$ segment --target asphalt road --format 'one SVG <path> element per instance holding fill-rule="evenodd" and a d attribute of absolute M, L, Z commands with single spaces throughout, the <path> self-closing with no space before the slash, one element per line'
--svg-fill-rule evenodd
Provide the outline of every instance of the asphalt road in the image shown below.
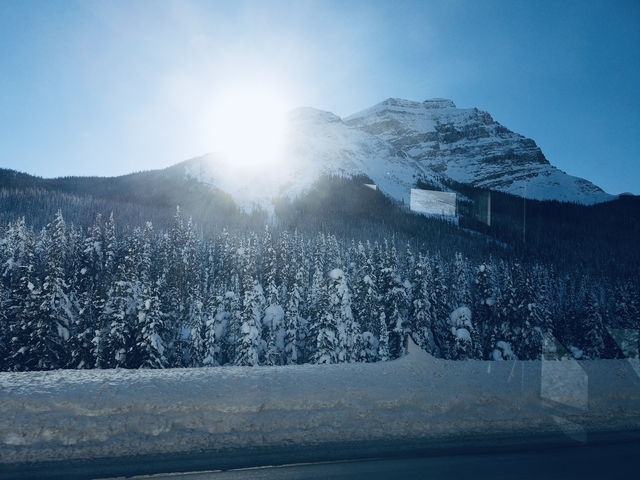
<path fill-rule="evenodd" d="M 640 471 L 640 431 L 629 434 L 610 434 L 600 437 L 592 437 L 589 444 L 581 444 L 561 437 L 538 438 L 536 442 L 512 439 L 472 442 L 455 441 L 449 444 L 423 444 L 413 441 L 384 444 L 338 444 L 300 448 L 293 446 L 276 449 L 220 452 L 198 452 L 183 454 L 147 456 L 26 464 L 0 464 L 0 479 L 66 479 L 142 478 L 155 480 L 298 479 L 341 479 L 351 478 L 384 479 L 392 478 L 407 479 L 471 478 L 476 479 L 586 479 L 590 478 L 623 479 L 637 478 Z"/>
<path fill-rule="evenodd" d="M 419 479 L 450 479 L 454 478 L 475 479 L 587 479 L 591 478 L 608 479 L 637 479 L 640 466 L 640 443 L 627 443 L 590 446 L 566 447 L 526 452 L 515 452 L 500 454 L 460 455 L 427 457 L 421 458 L 372 459 L 252 468 L 227 471 L 194 473 L 167 476 L 161 475 L 146 478 L 156 480 L 241 480 L 304 479 L 311 480 L 340 479 L 364 479 L 371 480 L 396 478 L 404 480 Z"/>

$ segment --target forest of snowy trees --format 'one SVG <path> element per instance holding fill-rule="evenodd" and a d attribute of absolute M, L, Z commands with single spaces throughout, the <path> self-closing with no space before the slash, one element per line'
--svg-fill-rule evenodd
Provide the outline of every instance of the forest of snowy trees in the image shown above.
<path fill-rule="evenodd" d="M 583 275 L 557 274 L 551 266 L 491 258 L 477 263 L 458 253 L 451 258 L 397 244 L 394 238 L 374 242 L 342 239 L 323 232 L 312 235 L 268 227 L 258 232 L 221 232 L 210 239 L 178 211 L 168 231 L 156 231 L 150 222 L 143 228 L 118 230 L 114 218 L 97 217 L 87 230 L 66 223 L 60 212 L 38 233 L 21 219 L 0 227 L 0 370 L 16 371 L 73 368 L 156 368 L 231 365 L 284 365 L 308 363 L 375 362 L 403 356 L 408 335 L 430 354 L 446 359 L 540 359 L 544 343 L 553 338 L 553 350 L 584 358 L 609 358 L 623 355 L 610 333 L 611 329 L 638 329 L 640 310 L 639 286 L 634 280 L 622 279 L 617 282 Z"/>

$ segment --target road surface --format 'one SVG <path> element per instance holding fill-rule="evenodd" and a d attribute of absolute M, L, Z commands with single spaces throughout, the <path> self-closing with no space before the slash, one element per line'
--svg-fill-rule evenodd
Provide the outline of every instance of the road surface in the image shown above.
<path fill-rule="evenodd" d="M 0 479 L 96 479 L 133 477 L 157 480 L 209 480 L 366 478 L 371 479 L 429 479 L 450 478 L 497 479 L 526 478 L 563 479 L 612 478 L 629 479 L 636 478 L 640 468 L 640 432 L 631 432 L 622 434 L 591 437 L 588 444 L 558 438 L 538 439 L 535 443 L 519 441 L 511 442 L 439 444 L 406 443 L 359 445 L 329 445 L 303 448 L 294 446 L 267 450 L 248 450 L 228 452 L 201 452 L 185 454 L 146 456 L 16 465 L 0 464 Z"/>
<path fill-rule="evenodd" d="M 277 480 L 300 479 L 315 480 L 360 478 L 370 480 L 397 478 L 402 480 L 463 478 L 468 479 L 577 479 L 584 480 L 589 478 L 610 479 L 636 479 L 640 466 L 640 443 L 591 446 L 567 447 L 527 452 L 515 452 L 500 454 L 459 455 L 416 458 L 366 459 L 360 460 L 251 468 L 226 471 L 193 473 L 178 475 L 145 477 L 150 480 Z"/>

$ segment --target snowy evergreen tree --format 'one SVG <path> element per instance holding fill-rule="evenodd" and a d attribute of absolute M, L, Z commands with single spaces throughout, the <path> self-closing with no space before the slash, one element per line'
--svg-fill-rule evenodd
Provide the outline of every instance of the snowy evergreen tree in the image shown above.
<path fill-rule="evenodd" d="M 223 363 L 233 363 L 236 357 L 239 344 L 240 335 L 240 331 L 242 323 L 241 312 L 242 307 L 240 299 L 236 293 L 232 291 L 228 291 L 224 294 L 221 308 L 217 312 L 215 317 L 216 321 L 226 325 L 225 335 L 221 342 L 221 355 L 223 359 Z"/>
<path fill-rule="evenodd" d="M 218 337 L 217 330 L 218 324 L 216 320 L 215 310 L 211 311 L 206 315 L 205 326 L 204 351 L 203 365 L 209 367 L 221 365 L 221 346 Z"/>
<path fill-rule="evenodd" d="M 385 312 L 385 316 L 387 323 L 387 329 L 389 333 L 389 353 L 393 359 L 404 355 L 405 351 L 405 339 L 408 332 L 406 320 L 408 305 L 407 296 L 405 286 L 394 268 L 390 267 L 386 267 L 381 270 L 379 275 L 382 306 Z M 390 249 L 390 254 L 388 262 L 393 262 L 395 257 L 395 249 Z"/>
<path fill-rule="evenodd" d="M 248 365 L 253 366 L 258 365 L 263 349 L 264 341 L 262 337 L 262 320 L 265 307 L 265 301 L 262 287 L 257 279 L 257 273 L 255 243 L 255 238 L 250 238 L 245 247 L 238 250 L 242 267 L 242 280 L 241 284 L 242 304 L 239 319 L 239 328 L 234 363 L 238 365 Z"/>
<path fill-rule="evenodd" d="M 286 307 L 284 320 L 285 336 L 285 349 L 284 364 L 294 364 L 298 363 L 298 349 L 299 313 L 299 307 L 301 299 L 299 288 L 299 284 L 303 281 L 301 272 L 298 272 L 293 283 L 289 289 L 289 296 Z"/>
<path fill-rule="evenodd" d="M 435 341 L 432 329 L 432 323 L 433 315 L 431 302 L 429 300 L 429 292 L 427 288 L 426 272 L 427 266 L 424 257 L 420 254 L 417 260 L 412 262 L 413 266 L 412 285 L 412 299 L 409 317 L 410 328 L 413 334 L 413 338 L 419 346 L 429 353 L 433 354 L 436 349 Z"/>
<path fill-rule="evenodd" d="M 519 304 L 516 289 L 513 283 L 513 278 L 510 269 L 504 267 L 501 272 L 501 294 L 498 305 L 499 326 L 495 335 L 497 340 L 495 345 L 491 346 L 494 350 L 498 342 L 508 342 L 511 346 L 515 338 L 517 340 L 518 307 Z"/>
<path fill-rule="evenodd" d="M 315 330 L 316 345 L 313 354 L 313 362 L 320 364 L 336 363 L 344 360 L 345 354 L 344 339 L 344 325 L 339 325 L 339 323 L 347 313 L 346 307 L 349 305 L 343 305 L 343 300 L 348 292 L 345 291 L 344 276 L 342 270 L 334 269 L 329 276 L 329 280 L 328 287 L 322 290 L 324 294 L 318 305 L 320 313 L 317 326 Z M 343 328 L 342 333 L 338 329 Z"/>
<path fill-rule="evenodd" d="M 277 285 L 277 259 L 269 227 L 267 224 L 263 237 L 263 245 L 262 249 L 263 261 L 263 272 L 265 289 L 265 297 L 267 306 L 279 304 L 279 293 Z"/>
<path fill-rule="evenodd" d="M 343 270 L 336 268 L 329 273 L 329 282 L 327 290 L 327 295 L 328 303 L 326 307 L 331 314 L 336 324 L 338 345 L 337 362 L 352 361 L 358 361 L 361 355 L 360 327 L 353 317 L 351 306 L 351 297 Z"/>
<path fill-rule="evenodd" d="M 472 321 L 472 314 L 469 308 L 464 306 L 458 308 L 452 312 L 450 318 L 451 332 L 453 336 L 451 358 L 455 360 L 466 360 L 474 357 L 474 351 L 473 334 L 475 331 Z"/>
<path fill-rule="evenodd" d="M 372 363 L 376 361 L 378 357 L 379 342 L 373 333 L 369 331 L 366 331 L 361 334 L 362 339 L 362 346 L 361 355 L 359 361 L 366 363 Z"/>
<path fill-rule="evenodd" d="M 307 309 L 307 315 L 310 322 L 310 336 L 314 339 L 313 344 L 308 346 L 309 355 L 315 355 L 315 349 L 317 345 L 317 340 L 321 323 L 321 318 L 323 314 L 325 296 L 324 277 L 322 264 L 316 254 L 311 285 L 308 292 Z"/>
<path fill-rule="evenodd" d="M 10 341 L 11 339 L 10 334 L 8 314 L 7 314 L 9 307 L 9 299 L 8 292 L 0 282 L 0 371 L 4 371 L 9 369 L 9 357 L 11 352 Z"/>
<path fill-rule="evenodd" d="M 113 213 L 111 213 L 104 229 L 103 236 L 102 247 L 104 251 L 103 259 L 104 263 L 104 271 L 110 274 L 114 272 L 116 267 L 116 254 L 118 246 L 117 244 L 115 222 Z"/>
<path fill-rule="evenodd" d="M 128 367 L 133 360 L 135 340 L 135 328 L 137 324 L 138 317 L 135 287 L 137 280 L 134 275 L 135 263 L 128 254 L 118 266 L 113 285 L 109 291 L 107 301 L 103 313 L 103 323 L 106 327 L 106 331 L 100 335 L 104 345 L 99 348 L 104 356 L 105 365 L 99 365 L 104 368 L 123 367 Z"/>
<path fill-rule="evenodd" d="M 189 354 L 190 366 L 195 367 L 202 366 L 205 353 L 205 328 L 203 312 L 203 305 L 201 301 L 198 297 L 192 297 L 189 307 L 189 322 L 190 326 L 189 349 Z"/>
<path fill-rule="evenodd" d="M 515 315 L 515 320 L 512 324 L 513 343 L 516 347 L 516 353 L 520 359 L 534 360 L 540 358 L 542 351 L 542 319 L 535 292 L 530 276 L 520 265 L 515 265 L 517 278 L 516 291 L 517 305 Z"/>
<path fill-rule="evenodd" d="M 468 261 L 459 252 L 455 254 L 454 263 L 452 284 L 453 288 L 450 289 L 451 299 L 450 304 L 453 310 L 463 306 L 470 307 L 471 305 L 471 298 L 469 277 L 467 265 L 468 265 Z"/>
<path fill-rule="evenodd" d="M 64 276 L 66 240 L 66 226 L 62 215 L 59 211 L 52 224 L 47 227 L 47 233 L 52 240 L 50 250 L 45 268 L 45 276 L 41 291 L 38 318 L 32 338 L 32 353 L 37 359 L 36 365 L 38 369 L 45 370 L 61 368 L 67 365 L 69 361 L 68 343 L 70 336 L 70 329 L 75 320 L 76 311 L 68 296 L 68 287 Z"/>
<path fill-rule="evenodd" d="M 163 337 L 164 333 L 164 327 L 158 292 L 163 282 L 159 282 L 152 285 L 145 285 L 141 294 L 141 300 L 138 306 L 138 322 L 140 326 L 140 335 L 136 347 L 136 351 L 139 357 L 137 364 L 143 368 L 165 368 L 168 364 L 166 356 L 166 346 Z"/>
<path fill-rule="evenodd" d="M 586 358 L 594 359 L 599 358 L 603 355 L 605 348 L 605 344 L 603 338 L 604 329 L 603 324 L 600 304 L 595 293 L 591 292 L 587 295 L 587 300 L 584 312 L 584 321 L 583 330 L 584 332 L 582 344 L 582 350 Z"/>
<path fill-rule="evenodd" d="M 7 313 L 10 355 L 7 362 L 10 370 L 20 371 L 36 369 L 39 363 L 36 351 L 34 347 L 39 315 L 40 293 L 36 285 L 34 262 L 35 245 L 32 234 L 24 228 L 24 222 L 17 222 L 16 228 L 13 239 L 17 243 L 12 246 L 13 252 L 12 259 L 16 262 L 11 265 L 10 275 L 15 279 L 15 287 L 9 292 Z"/>
<path fill-rule="evenodd" d="M 450 335 L 449 316 L 449 308 L 447 304 L 447 289 L 439 259 L 436 259 L 432 267 L 430 298 L 429 300 L 431 304 L 433 317 L 432 322 L 433 333 L 438 355 L 443 358 L 450 358 L 452 348 Z"/>
<path fill-rule="evenodd" d="M 247 288 L 244 295 L 243 304 L 243 309 L 241 315 L 241 321 L 239 342 L 237 346 L 235 364 L 238 365 L 255 366 L 259 364 L 259 358 L 261 350 L 261 334 L 262 326 L 261 324 L 262 312 L 264 308 L 264 297 L 262 289 L 257 280 L 253 280 L 251 288 Z"/>
<path fill-rule="evenodd" d="M 266 307 L 262 321 L 263 333 L 264 340 L 266 344 L 263 362 L 266 365 L 282 365 L 284 353 L 285 332 L 284 321 L 285 311 L 278 305 L 270 305 Z"/>
<path fill-rule="evenodd" d="M 496 302 L 493 287 L 492 268 L 487 263 L 482 263 L 477 267 L 475 275 L 473 294 L 474 300 L 473 302 L 475 322 L 480 334 L 480 340 L 478 343 L 481 353 L 482 358 L 490 359 L 491 354 L 497 343 L 499 334 L 499 328 L 498 317 L 495 310 Z"/>
<path fill-rule="evenodd" d="M 102 220 L 99 214 L 93 224 L 88 230 L 87 235 L 82 244 L 81 258 L 79 275 L 75 287 L 78 293 L 78 314 L 72 330 L 72 337 L 70 341 L 71 357 L 70 367 L 75 368 L 94 368 L 96 363 L 94 346 L 93 341 L 96 329 L 99 325 L 100 316 L 104 307 L 104 289 L 101 283 L 104 273 Z"/>
<path fill-rule="evenodd" d="M 378 359 L 381 361 L 386 361 L 390 359 L 389 342 L 389 333 L 388 333 L 386 317 L 384 310 L 380 310 L 378 315 L 379 329 L 379 337 Z"/>

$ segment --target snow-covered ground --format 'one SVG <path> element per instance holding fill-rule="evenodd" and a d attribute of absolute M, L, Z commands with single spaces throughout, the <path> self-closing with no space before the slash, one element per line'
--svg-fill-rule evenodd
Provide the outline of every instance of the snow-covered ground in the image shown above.
<path fill-rule="evenodd" d="M 373 364 L 313 365 L 274 367 L 219 367 L 202 369 L 67 371 L 17 373 L 0 373 L 0 463 L 214 449 L 390 439 L 398 438 L 447 439 L 476 434 L 511 434 L 564 432 L 579 439 L 591 431 L 640 430 L 640 381 L 638 360 L 558 361 L 531 362 L 444 361 L 430 356 L 410 343 L 408 356 L 395 361 Z"/>

